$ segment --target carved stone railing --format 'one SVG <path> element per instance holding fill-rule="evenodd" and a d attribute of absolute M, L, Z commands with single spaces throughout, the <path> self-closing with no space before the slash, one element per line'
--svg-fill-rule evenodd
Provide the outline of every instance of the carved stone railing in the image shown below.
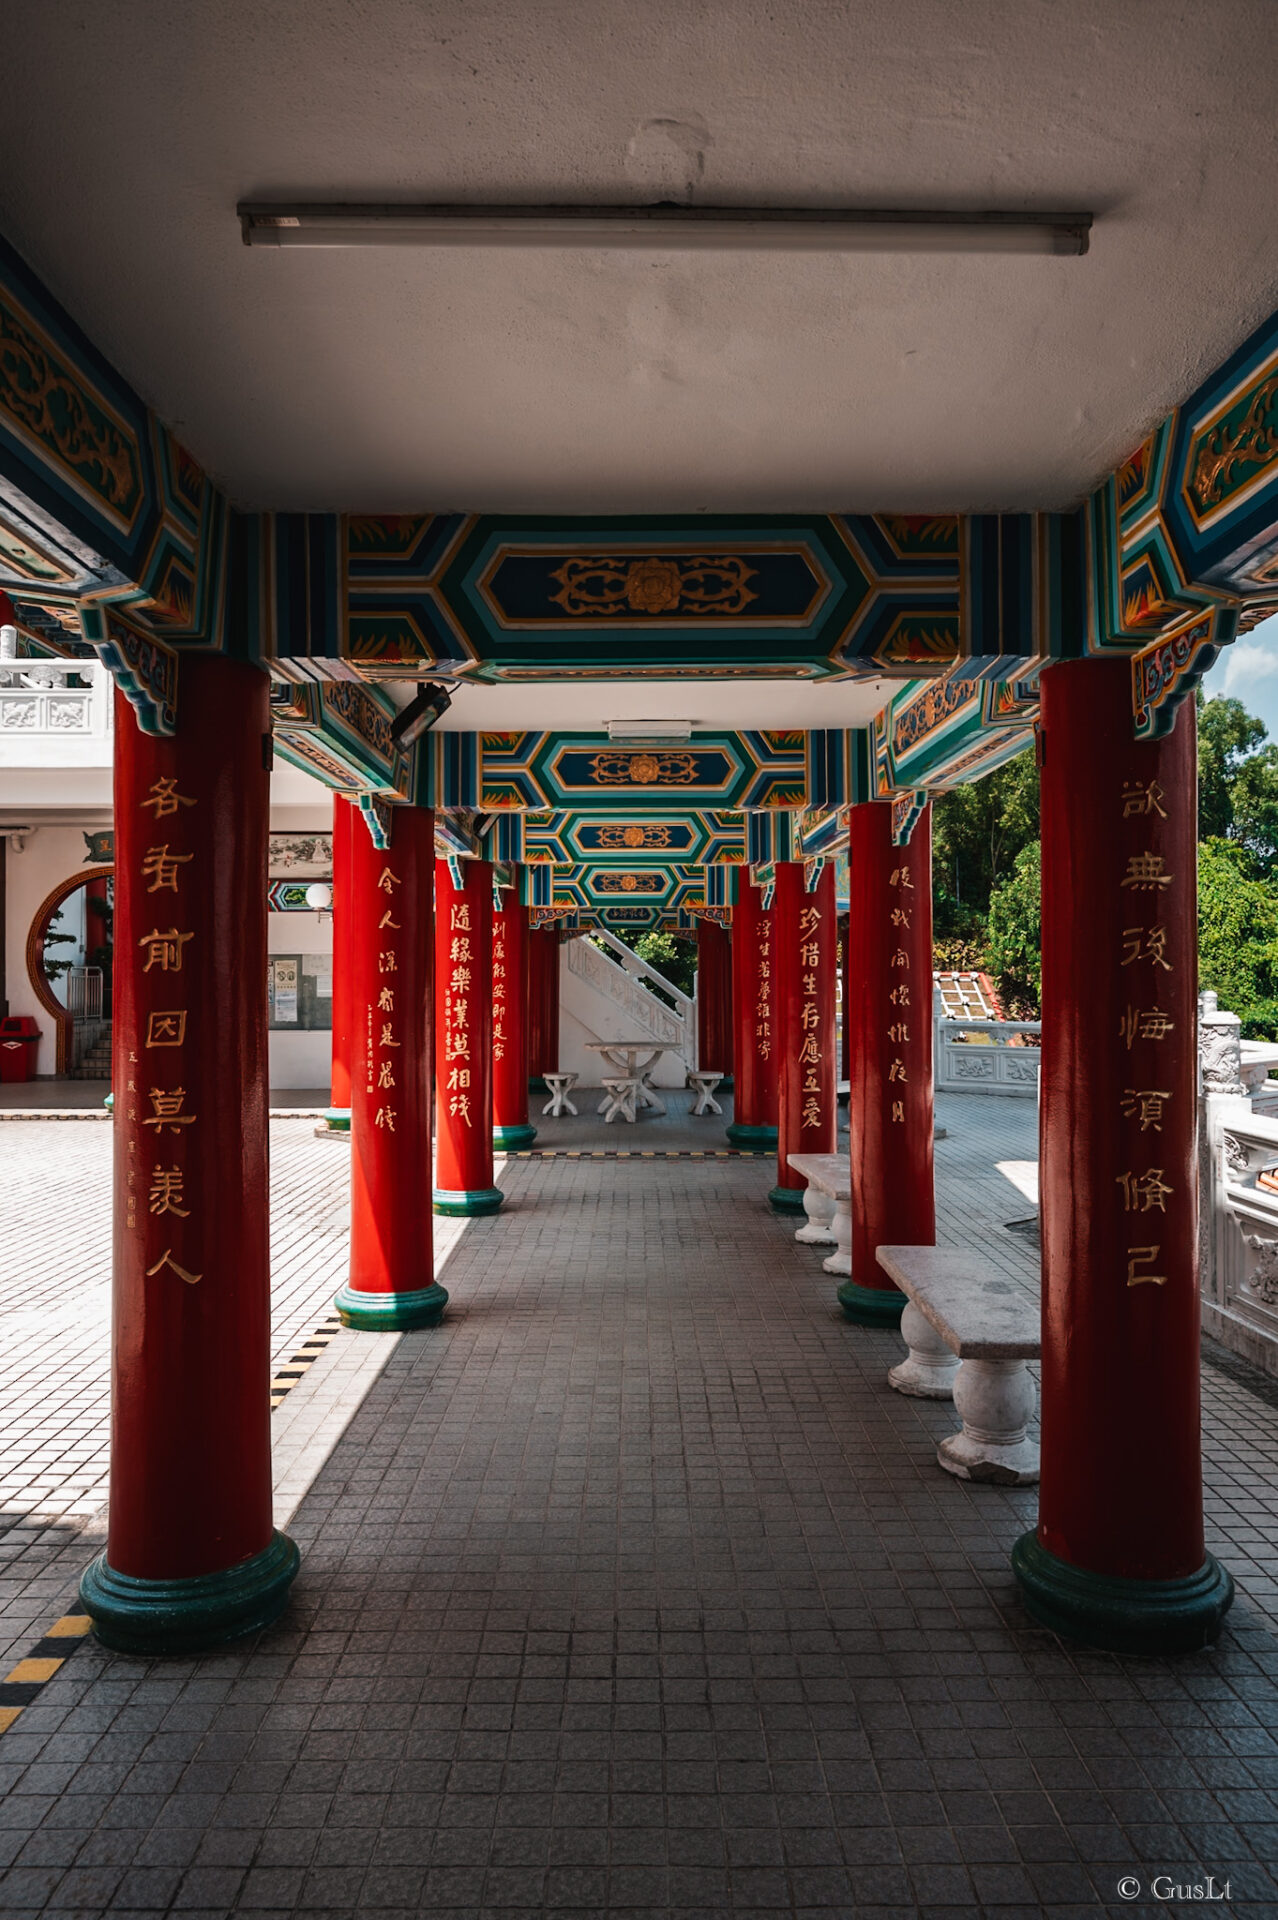
<path fill-rule="evenodd" d="M 981 1092 L 1028 1097 L 1036 1097 L 1040 1060 L 1041 1022 L 1027 1022 L 937 1018 L 935 1025 L 935 1086 L 939 1092 Z"/>
<path fill-rule="evenodd" d="M 112 712 L 110 676 L 106 669 L 94 661 L 12 660 L 0 664 L 0 738 L 18 742 L 42 738 L 63 738 L 76 735 L 105 738 L 110 732 Z"/>
<path fill-rule="evenodd" d="M 616 1035 L 600 1034 L 600 1039 L 651 1036 L 655 1042 L 669 1048 L 683 1050 L 693 1035 L 694 1027 L 683 1007 L 670 1007 L 640 983 L 643 974 L 654 972 L 619 942 L 622 952 L 636 965 L 632 968 L 620 963 L 586 937 L 568 942 L 567 961 L 569 971 L 611 1002 L 619 1017 Z M 662 976 L 656 975 L 665 989 L 673 994 L 679 993 Z M 688 1010 L 693 1005 L 686 995 L 678 994 Z"/>
<path fill-rule="evenodd" d="M 1266 1089 L 1269 1066 L 1278 1064 L 1278 1048 L 1241 1041 L 1238 1017 L 1219 1009 L 1214 993 L 1202 995 L 1199 1028 L 1201 1098 L 1199 1159 L 1201 1286 L 1205 1330 L 1269 1371 L 1278 1374 L 1278 1158 L 1278 1101 Z"/>

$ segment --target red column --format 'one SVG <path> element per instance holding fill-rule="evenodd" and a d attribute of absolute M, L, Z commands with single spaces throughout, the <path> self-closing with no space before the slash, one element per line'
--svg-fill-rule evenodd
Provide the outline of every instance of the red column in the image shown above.
<path fill-rule="evenodd" d="M 435 861 L 436 1090 L 437 1143 L 434 1211 L 450 1215 L 488 1214 L 501 1207 L 503 1195 L 493 1182 L 492 997 L 492 868 L 490 862 L 468 859 L 458 863 L 462 885 L 455 885 L 447 860 Z"/>
<path fill-rule="evenodd" d="M 892 845 L 892 804 L 881 800 L 850 808 L 850 900 L 846 1005 L 850 1054 L 851 1276 L 837 1291 L 846 1317 L 868 1325 L 898 1322 L 905 1298 L 878 1265 L 875 1249 L 882 1244 L 934 1245 L 931 834 L 930 806 L 918 818 L 908 846 Z"/>
<path fill-rule="evenodd" d="M 273 1530 L 268 1390 L 270 1313 L 267 1162 L 266 877 L 270 724 L 266 674 L 215 656 L 182 657 L 176 738 L 141 734 L 128 702 L 117 695 L 115 747 L 114 1198 L 113 1402 L 110 1521 L 107 1547 L 82 1578 L 81 1599 L 107 1645 L 139 1652 L 198 1651 L 263 1626 L 281 1611 L 299 1560 L 293 1543 Z"/>
<path fill-rule="evenodd" d="M 545 1092 L 544 1073 L 558 1071 L 559 1051 L 559 943 L 557 927 L 529 928 L 529 1075 L 537 1090 Z"/>
<path fill-rule="evenodd" d="M 361 814 L 354 813 L 349 832 L 349 898 L 350 932 L 352 1217 L 350 1275 L 335 1303 L 345 1325 L 373 1331 L 438 1325 L 448 1294 L 434 1281 L 431 1221 L 420 1201 L 430 1170 L 431 905 L 433 814 L 412 805 L 391 808 L 390 846 L 378 849 Z"/>
<path fill-rule="evenodd" d="M 351 851 L 352 823 L 359 809 L 345 797 L 335 793 L 333 821 L 333 953 L 331 1103 L 326 1119 L 330 1131 L 350 1130 L 352 1017 L 351 994 L 351 930 L 352 926 Z"/>
<path fill-rule="evenodd" d="M 727 932 L 714 921 L 699 918 L 697 922 L 697 1064 L 700 1069 L 730 1077 L 733 1065 L 732 972 L 731 942 Z"/>
<path fill-rule="evenodd" d="M 1125 660 L 1052 665 L 1042 676 L 1042 944 L 1041 1201 L 1043 1260 L 1042 1470 L 1039 1529 L 1018 1543 L 1013 1560 L 1032 1612 L 1057 1630 L 1116 1650 L 1173 1651 L 1211 1642 L 1232 1596 L 1232 1582 L 1204 1550 L 1200 1455 L 1196 1099 L 1196 780 L 1194 707 L 1186 700 L 1168 739 L 1138 743 L 1133 737 L 1130 666 Z"/>
<path fill-rule="evenodd" d="M 833 867 L 825 866 L 811 892 L 806 890 L 803 863 L 785 862 L 777 864 L 773 915 L 776 957 L 776 1030 L 778 1046 L 778 1115 L 777 1182 L 769 1197 L 776 1211 L 803 1213 L 806 1180 L 790 1167 L 790 1153 L 835 1153 L 837 1144 L 836 963 L 836 905 Z"/>
<path fill-rule="evenodd" d="M 731 941 L 733 1030 L 733 1121 L 725 1131 L 733 1146 L 766 1151 L 777 1145 L 777 1066 L 774 993 L 773 917 L 763 906 L 762 891 L 751 880 L 748 866 L 737 869 L 737 897 L 733 912 Z"/>
<path fill-rule="evenodd" d="M 504 891 L 502 909 L 493 913 L 492 952 L 493 1031 L 493 1147 L 498 1151 L 530 1147 L 537 1135 L 529 1120 L 529 1006 L 530 956 L 527 906 L 519 900 L 517 886 Z"/>

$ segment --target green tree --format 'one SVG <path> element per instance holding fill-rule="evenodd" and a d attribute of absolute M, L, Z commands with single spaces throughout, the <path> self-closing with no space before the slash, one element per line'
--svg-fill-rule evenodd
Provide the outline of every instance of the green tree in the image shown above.
<path fill-rule="evenodd" d="M 1019 851 L 1012 873 L 993 892 L 990 903 L 984 965 L 995 978 L 1004 1008 L 1009 1018 L 1038 1019 L 1041 1005 L 1041 872 L 1040 843 L 1036 838 Z"/>
<path fill-rule="evenodd" d="M 1278 745 L 1268 741 L 1265 725 L 1236 699 L 1204 699 L 1198 694 L 1199 839 L 1229 841 L 1247 850 L 1263 873 L 1272 872 L 1278 863 Z"/>
<path fill-rule="evenodd" d="M 934 926 L 938 939 L 983 942 L 992 893 L 1011 873 L 1022 849 L 1037 839 L 1039 828 L 1039 781 L 1033 752 L 1025 752 L 984 779 L 940 796 L 933 807 Z"/>
<path fill-rule="evenodd" d="M 1222 1006 L 1240 1017 L 1245 1038 L 1273 1040 L 1278 1033 L 1278 886 L 1258 872 L 1255 857 L 1235 840 L 1216 837 L 1200 843 L 1198 865 L 1199 986 L 1217 991 Z"/>
<path fill-rule="evenodd" d="M 671 984 L 689 997 L 693 994 L 696 969 L 696 941 L 658 932 L 609 926 L 609 932 L 649 965 L 662 974 Z M 642 983 L 656 993 L 651 983 L 643 979 Z M 605 942 L 597 941 L 597 945 L 604 947 Z"/>

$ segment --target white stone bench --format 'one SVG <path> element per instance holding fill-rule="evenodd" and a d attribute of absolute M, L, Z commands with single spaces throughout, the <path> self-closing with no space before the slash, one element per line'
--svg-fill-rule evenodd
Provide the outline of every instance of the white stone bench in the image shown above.
<path fill-rule="evenodd" d="M 543 1116 L 561 1117 L 566 1113 L 576 1116 L 578 1110 L 568 1097 L 578 1078 L 577 1072 L 546 1072 L 542 1077 L 552 1099 L 543 1107 Z"/>
<path fill-rule="evenodd" d="M 838 1276 L 851 1276 L 850 1162 L 845 1154 L 790 1154 L 789 1165 L 807 1181 L 803 1200 L 808 1223 L 796 1232 L 795 1239 L 804 1244 L 834 1244 L 837 1250 L 822 1262 L 824 1270 Z"/>
<path fill-rule="evenodd" d="M 712 1096 L 724 1075 L 720 1072 L 712 1072 L 701 1070 L 690 1070 L 687 1075 L 687 1086 L 697 1092 L 697 1099 L 691 1110 L 693 1118 L 708 1113 L 722 1115 L 722 1107 Z"/>
<path fill-rule="evenodd" d="M 964 1429 L 940 1443 L 938 1464 L 960 1478 L 1004 1484 L 1029 1484 L 1039 1479 L 1039 1450 L 1026 1431 L 1036 1407 L 1036 1389 L 1025 1362 L 1041 1356 L 1039 1307 L 1023 1290 L 976 1254 L 931 1246 L 881 1246 L 875 1250 L 879 1264 L 909 1298 L 900 1322 L 909 1357 L 889 1372 L 888 1381 L 897 1391 L 921 1397 L 952 1398 Z"/>

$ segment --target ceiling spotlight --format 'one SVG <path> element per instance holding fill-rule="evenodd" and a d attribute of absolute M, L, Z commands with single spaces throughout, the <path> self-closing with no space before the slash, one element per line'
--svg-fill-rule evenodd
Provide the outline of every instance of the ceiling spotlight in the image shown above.
<path fill-rule="evenodd" d="M 442 684 L 418 683 L 416 696 L 397 716 L 391 725 L 391 742 L 397 749 L 405 751 L 440 719 L 451 703 L 451 695 Z"/>
<path fill-rule="evenodd" d="M 661 203 L 650 205 L 472 205 L 445 203 L 243 202 L 237 208 L 245 246 L 318 248 L 412 246 L 636 248 L 652 250 L 999 253 L 1082 255 L 1088 251 L 1092 213 L 1069 211 L 714 206 Z"/>

